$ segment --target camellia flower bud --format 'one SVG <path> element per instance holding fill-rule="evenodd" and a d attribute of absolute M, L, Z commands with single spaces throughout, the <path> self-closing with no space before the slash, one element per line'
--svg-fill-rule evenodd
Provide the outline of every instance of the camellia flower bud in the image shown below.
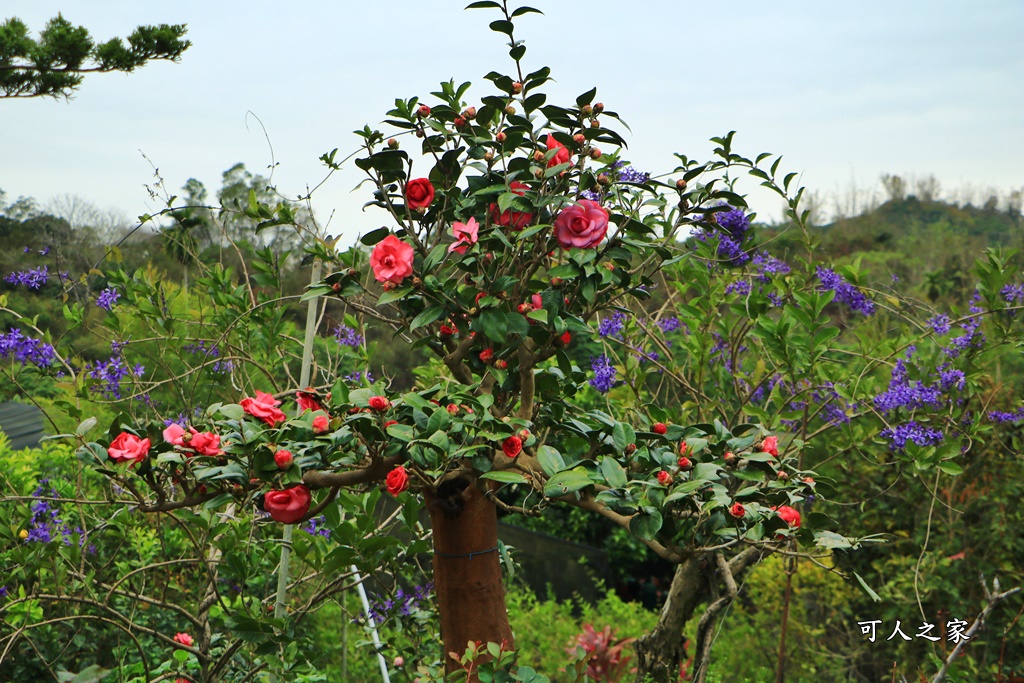
<path fill-rule="evenodd" d="M 535 178 L 539 180 L 543 178 L 544 174 L 544 169 L 538 168 L 536 168 L 533 174 Z"/>
<path fill-rule="evenodd" d="M 503 132 L 500 132 L 496 133 L 495 138 L 496 142 L 500 143 L 504 143 L 505 139 L 506 141 L 507 135 Z"/>
<path fill-rule="evenodd" d="M 424 118 L 431 114 L 431 110 L 429 106 L 425 105 L 421 105 L 416 112 L 419 117 Z"/>
<path fill-rule="evenodd" d="M 777 472 L 777 478 L 782 481 L 785 481 L 789 479 L 789 474 L 786 472 L 781 470 Z"/>
<path fill-rule="evenodd" d="M 668 486 L 672 484 L 673 478 L 671 474 L 664 470 L 662 470 L 657 473 L 656 477 L 659 483 L 664 486 Z"/>
<path fill-rule="evenodd" d="M 586 141 L 586 137 L 582 133 L 578 133 L 573 136 L 573 140 L 578 144 L 583 145 Z"/>
<path fill-rule="evenodd" d="M 693 465 L 689 458 L 685 457 L 679 457 L 678 464 L 679 468 L 683 471 L 688 471 L 692 469 Z"/>
<path fill-rule="evenodd" d="M 636 445 L 631 443 L 625 447 L 624 452 L 626 456 L 630 456 L 635 453 L 637 449 Z"/>
<path fill-rule="evenodd" d="M 543 152 L 539 151 L 535 151 L 534 155 L 533 156 L 534 161 L 539 162 L 545 161 L 544 160 L 545 156 Z"/>
<path fill-rule="evenodd" d="M 595 118 L 595 119 L 592 120 L 590 124 L 592 128 L 599 128 L 600 124 L 599 120 Z"/>
<path fill-rule="evenodd" d="M 341 287 L 340 283 L 333 283 L 331 287 L 332 291 L 336 293 L 340 291 Z"/>
<path fill-rule="evenodd" d="M 808 476 L 803 478 L 803 482 L 808 484 L 811 485 L 815 484 L 815 479 L 814 481 L 813 477 Z"/>
<path fill-rule="evenodd" d="M 552 277 L 549 282 L 552 287 L 561 287 L 564 281 L 561 277 Z"/>
<path fill-rule="evenodd" d="M 593 110 L 595 114 L 599 114 L 603 112 L 604 111 L 604 107 L 603 103 L 599 102 L 593 105 Z"/>
<path fill-rule="evenodd" d="M 400 668 L 404 666 L 404 658 L 400 656 L 396 656 L 393 661 L 393 666 L 396 668 Z"/>
<path fill-rule="evenodd" d="M 680 179 L 676 181 L 676 186 L 679 191 L 684 191 L 687 187 L 687 181 L 684 179 Z"/>
<path fill-rule="evenodd" d="M 488 364 L 492 361 L 494 356 L 494 352 L 492 348 L 488 347 L 479 353 L 479 358 L 483 363 Z"/>
<path fill-rule="evenodd" d="M 679 449 L 679 453 L 682 457 L 687 454 L 689 450 L 688 444 L 684 441 L 680 443 Z"/>
<path fill-rule="evenodd" d="M 662 422 L 657 422 L 653 424 L 652 429 L 653 432 L 660 435 L 663 435 L 667 433 L 667 425 Z"/>
<path fill-rule="evenodd" d="M 581 111 L 582 115 L 588 117 L 593 113 L 593 107 L 589 104 L 582 106 Z"/>
<path fill-rule="evenodd" d="M 387 143 L 389 148 L 392 149 L 397 149 L 399 146 L 399 141 L 395 138 L 390 138 Z"/>
<path fill-rule="evenodd" d="M 467 109 L 463 111 L 462 116 L 466 119 L 473 120 L 476 116 L 477 112 L 476 108 L 471 106 L 467 108 Z"/>
<path fill-rule="evenodd" d="M 506 115 L 511 116 L 516 114 L 516 109 L 512 105 L 508 105 L 505 109 L 505 111 Z"/>
<path fill-rule="evenodd" d="M 483 158 L 485 162 L 490 163 L 494 160 L 494 156 L 493 152 L 489 151 L 488 151 L 484 153 Z"/>
<path fill-rule="evenodd" d="M 507 368 L 507 362 L 503 359 L 499 359 L 494 362 L 494 367 L 498 369 L 502 369 L 503 370 Z"/>
<path fill-rule="evenodd" d="M 532 304 L 528 303 L 522 303 L 517 306 L 517 311 L 521 314 L 527 314 L 533 310 Z"/>
<path fill-rule="evenodd" d="M 274 456 L 274 460 L 278 468 L 283 470 L 290 468 L 294 460 L 292 453 L 290 451 L 282 449 L 275 452 Z"/>
<path fill-rule="evenodd" d="M 522 83 L 517 81 L 512 84 L 512 89 L 514 94 L 521 94 L 523 87 Z"/>
<path fill-rule="evenodd" d="M 461 128 L 466 125 L 467 122 L 466 119 L 461 116 L 457 116 L 454 120 L 454 124 L 456 128 Z"/>
<path fill-rule="evenodd" d="M 589 152 L 590 157 L 594 160 L 599 160 L 602 155 L 601 150 L 597 147 L 592 147 Z"/>
<path fill-rule="evenodd" d="M 424 136 L 424 131 L 421 129 L 417 129 L 415 132 L 415 136 L 418 138 L 423 138 Z"/>
<path fill-rule="evenodd" d="M 448 404 L 446 407 L 447 412 L 451 415 L 455 415 L 458 414 L 459 410 L 458 406 L 455 404 Z"/>
<path fill-rule="evenodd" d="M 735 466 L 738 461 L 738 457 L 732 452 L 727 452 L 723 458 L 726 465 L 731 466 Z"/>
<path fill-rule="evenodd" d="M 611 183 L 611 178 L 606 174 L 601 173 L 597 178 L 597 183 L 604 186 L 609 186 Z"/>

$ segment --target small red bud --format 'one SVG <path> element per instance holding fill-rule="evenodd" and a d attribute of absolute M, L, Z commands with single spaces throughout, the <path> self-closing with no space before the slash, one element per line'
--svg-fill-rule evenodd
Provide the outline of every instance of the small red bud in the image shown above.
<path fill-rule="evenodd" d="M 561 287 L 564 281 L 561 277 L 554 277 L 550 279 L 550 285 L 553 287 Z"/>
<path fill-rule="evenodd" d="M 581 145 L 585 143 L 586 137 L 582 133 L 578 133 L 573 136 L 573 139 L 576 143 Z"/>
<path fill-rule="evenodd" d="M 604 107 L 603 103 L 599 102 L 593 105 L 593 110 L 595 114 L 599 114 L 603 112 L 604 111 Z"/>
<path fill-rule="evenodd" d="M 504 143 L 507 137 L 505 133 L 503 132 L 498 132 L 495 136 L 495 140 L 499 143 Z"/>
<path fill-rule="evenodd" d="M 536 151 L 533 156 L 534 160 L 535 161 L 540 162 L 544 161 L 545 156 L 543 152 L 539 151 Z"/>
<path fill-rule="evenodd" d="M 686 189 L 687 185 L 687 181 L 683 179 L 680 179 L 676 181 L 676 186 L 679 191 L 683 191 Z"/>
<path fill-rule="evenodd" d="M 283 470 L 290 468 L 294 460 L 292 453 L 290 451 L 281 449 L 274 453 L 274 459 L 278 468 Z"/>
<path fill-rule="evenodd" d="M 786 472 L 781 470 L 777 472 L 777 478 L 782 481 L 785 481 L 789 479 L 789 474 Z"/>
<path fill-rule="evenodd" d="M 600 174 L 597 179 L 598 184 L 605 186 L 609 186 L 611 183 L 611 178 L 606 174 Z"/>
<path fill-rule="evenodd" d="M 448 413 L 453 416 L 458 414 L 459 410 L 458 406 L 455 404 L 449 404 L 445 407 Z"/>
<path fill-rule="evenodd" d="M 493 152 L 489 151 L 488 151 L 484 153 L 483 158 L 485 162 L 490 163 L 494 160 L 494 156 Z"/>
<path fill-rule="evenodd" d="M 513 93 L 518 94 L 522 93 L 523 86 L 521 82 L 513 82 L 512 87 Z"/>
<path fill-rule="evenodd" d="M 508 105 L 505 109 L 505 111 L 506 115 L 511 116 L 516 114 L 516 110 L 514 106 L 510 105 Z"/>
<path fill-rule="evenodd" d="M 602 153 L 600 149 L 596 147 L 592 147 L 589 153 L 590 157 L 594 160 L 599 160 L 602 155 Z"/>
<path fill-rule="evenodd" d="M 521 314 L 527 314 L 533 310 L 533 306 L 529 303 L 522 303 L 517 306 L 517 311 Z"/>
<path fill-rule="evenodd" d="M 673 482 L 673 478 L 671 474 L 664 470 L 660 470 L 656 476 L 659 483 L 664 486 L 670 486 Z"/>
<path fill-rule="evenodd" d="M 464 127 L 467 123 L 466 119 L 461 116 L 457 116 L 454 120 L 455 127 L 460 128 Z"/>
<path fill-rule="evenodd" d="M 417 129 L 415 132 L 415 136 L 418 138 L 423 138 L 424 136 L 424 131 L 421 129 Z"/>
<path fill-rule="evenodd" d="M 581 112 L 584 116 L 589 117 L 593 112 L 593 108 L 589 103 L 581 108 Z"/>
<path fill-rule="evenodd" d="M 733 466 L 738 462 L 737 456 L 731 452 L 727 452 L 724 456 L 724 461 L 726 465 Z"/>
<path fill-rule="evenodd" d="M 494 368 L 503 370 L 507 368 L 507 362 L 503 359 L 499 359 L 494 362 Z"/>
<path fill-rule="evenodd" d="M 333 283 L 331 287 L 332 291 L 336 293 L 340 291 L 341 287 L 340 283 Z"/>
<path fill-rule="evenodd" d="M 689 458 L 685 457 L 680 457 L 677 464 L 682 471 L 688 471 L 692 469 L 693 465 Z"/>
<path fill-rule="evenodd" d="M 660 422 L 656 422 L 652 427 L 652 431 L 659 435 L 663 435 L 667 433 L 667 424 Z"/>
<path fill-rule="evenodd" d="M 636 444 L 628 444 L 624 450 L 625 455 L 628 456 L 632 455 L 637 449 Z"/>
<path fill-rule="evenodd" d="M 417 110 L 417 115 L 422 118 L 429 116 L 431 114 L 431 110 L 429 106 L 425 105 L 421 105 Z"/>
<path fill-rule="evenodd" d="M 473 120 L 476 116 L 477 112 L 476 108 L 471 106 L 466 109 L 461 115 L 466 119 Z"/>
<path fill-rule="evenodd" d="M 803 482 L 811 485 L 815 484 L 815 479 L 814 481 L 813 477 L 808 476 L 803 478 Z"/>
<path fill-rule="evenodd" d="M 395 138 L 390 138 L 387 143 L 389 148 L 392 149 L 397 149 L 399 146 L 399 141 Z"/>
<path fill-rule="evenodd" d="M 600 124 L 599 120 L 595 118 L 590 122 L 591 128 L 599 128 Z"/>

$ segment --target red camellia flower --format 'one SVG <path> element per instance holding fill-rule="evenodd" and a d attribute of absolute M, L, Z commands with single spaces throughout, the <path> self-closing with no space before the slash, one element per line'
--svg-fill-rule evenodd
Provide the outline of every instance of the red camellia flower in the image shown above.
<path fill-rule="evenodd" d="M 514 458 L 518 456 L 522 449 L 522 439 L 518 436 L 513 435 L 505 439 L 502 444 L 502 449 L 505 455 L 510 458 Z"/>
<path fill-rule="evenodd" d="M 310 490 L 304 485 L 299 484 L 283 490 L 271 490 L 264 496 L 264 508 L 274 520 L 287 524 L 292 524 L 298 521 L 308 512 L 311 501 Z"/>
<path fill-rule="evenodd" d="M 561 335 L 559 339 L 563 347 L 569 345 L 571 341 L 571 333 L 567 331 Z"/>
<path fill-rule="evenodd" d="M 109 457 L 113 460 L 118 463 L 131 461 L 133 466 L 144 460 L 148 453 L 151 443 L 148 438 L 144 439 L 125 431 L 118 435 L 107 449 Z"/>
<path fill-rule="evenodd" d="M 497 203 L 491 203 L 490 208 L 492 222 L 500 226 L 509 227 L 515 230 L 519 230 L 528 226 L 533 219 L 534 214 L 530 212 L 519 212 L 508 209 L 503 212 L 499 212 Z M 509 191 L 521 196 L 525 195 L 525 190 L 530 189 L 527 185 L 518 181 L 512 181 L 509 185 Z"/>
<path fill-rule="evenodd" d="M 778 457 L 778 438 L 775 436 L 768 436 L 762 442 L 760 450 L 774 457 Z"/>
<path fill-rule="evenodd" d="M 652 427 L 652 431 L 657 434 L 662 435 L 667 434 L 667 424 L 660 422 L 656 422 Z"/>
<path fill-rule="evenodd" d="M 432 203 L 435 193 L 434 188 L 428 178 L 417 178 L 408 182 L 406 186 L 406 202 L 408 207 L 413 210 L 427 207 Z"/>
<path fill-rule="evenodd" d="M 287 450 L 282 449 L 275 452 L 274 457 L 275 462 L 278 468 L 284 470 L 290 468 L 294 461 L 293 454 Z"/>
<path fill-rule="evenodd" d="M 740 519 L 744 517 L 745 513 L 745 508 L 739 503 L 734 503 L 729 509 L 730 514 L 735 518 Z"/>
<path fill-rule="evenodd" d="M 391 407 L 391 402 L 385 396 L 374 396 L 369 399 L 369 407 L 375 411 L 379 412 L 383 412 Z"/>
<path fill-rule="evenodd" d="M 388 420 L 383 425 L 385 429 L 392 425 L 398 424 L 397 420 Z"/>
<path fill-rule="evenodd" d="M 296 395 L 296 402 L 301 412 L 304 412 L 308 410 L 323 410 L 323 407 L 318 400 L 315 394 L 309 392 L 299 391 Z"/>
<path fill-rule="evenodd" d="M 549 134 L 546 139 L 546 143 L 548 151 L 555 149 L 557 150 L 554 156 L 547 162 L 547 167 L 550 167 L 570 162 L 570 152 L 565 146 L 556 140 L 553 136 Z"/>
<path fill-rule="evenodd" d="M 407 472 L 404 467 L 399 465 L 394 468 L 386 477 L 386 486 L 387 490 L 391 495 L 396 497 L 401 493 L 408 489 L 409 483 L 409 477 Z"/>
<path fill-rule="evenodd" d="M 261 391 L 257 390 L 255 398 L 248 397 L 241 400 L 240 405 L 246 413 L 263 421 L 273 428 L 279 422 L 283 422 L 286 418 L 285 414 L 276 407 L 282 404 L 271 395 Z"/>
<path fill-rule="evenodd" d="M 659 483 L 664 486 L 670 486 L 673 482 L 673 478 L 671 474 L 664 470 L 660 470 L 656 476 Z"/>
<path fill-rule="evenodd" d="M 560 246 L 564 248 L 594 248 L 603 240 L 608 230 L 609 212 L 594 200 L 583 199 L 576 203 L 561 210 L 554 222 L 554 232 Z"/>
<path fill-rule="evenodd" d="M 439 329 L 439 335 L 446 337 L 454 336 L 458 332 L 457 328 L 451 325 L 446 324 L 442 324 Z"/>
<path fill-rule="evenodd" d="M 801 515 L 797 510 L 789 506 L 784 505 L 770 508 L 775 511 L 789 526 L 799 528 L 801 525 Z"/>
<path fill-rule="evenodd" d="M 459 411 L 458 405 L 454 404 L 448 404 L 446 407 L 447 412 L 452 415 L 456 415 Z"/>
<path fill-rule="evenodd" d="M 178 643 L 187 647 L 193 646 L 194 640 L 192 636 L 187 633 L 180 632 L 175 634 L 173 638 L 174 642 Z"/>
<path fill-rule="evenodd" d="M 222 455 L 223 451 L 219 447 L 220 439 L 219 435 L 209 432 L 201 433 L 191 426 L 188 432 L 178 424 L 172 423 L 163 432 L 163 436 L 166 442 L 184 448 L 190 449 L 201 455 L 210 456 Z M 188 453 L 188 458 L 193 454 Z"/>
<path fill-rule="evenodd" d="M 327 431 L 329 424 L 329 420 L 326 416 L 322 415 L 318 415 L 313 419 L 312 425 L 314 432 L 319 434 Z"/>
<path fill-rule="evenodd" d="M 412 275 L 414 252 L 412 246 L 399 239 L 394 234 L 389 234 L 385 239 L 375 245 L 370 257 L 370 264 L 377 282 L 399 284 L 407 277 Z"/>
<path fill-rule="evenodd" d="M 492 348 L 488 347 L 479 353 L 479 357 L 482 362 L 487 363 L 491 362 L 493 360 L 494 352 Z"/>

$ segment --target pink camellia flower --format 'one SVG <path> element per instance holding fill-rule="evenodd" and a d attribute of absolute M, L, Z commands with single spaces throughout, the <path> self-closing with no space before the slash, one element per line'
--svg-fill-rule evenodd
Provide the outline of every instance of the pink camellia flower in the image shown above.
<path fill-rule="evenodd" d="M 503 212 L 500 212 L 496 203 L 490 205 L 491 218 L 492 222 L 500 226 L 509 227 L 515 230 L 520 230 L 528 226 L 533 219 L 534 215 L 532 212 L 519 212 L 508 209 Z M 512 181 L 509 185 L 509 191 L 520 196 L 524 195 L 529 186 L 518 181 Z"/>
<path fill-rule="evenodd" d="M 557 141 L 553 136 L 549 134 L 546 139 L 547 150 L 557 149 L 555 155 L 547 162 L 547 167 L 550 167 L 570 162 L 570 152 L 565 146 Z"/>
<path fill-rule="evenodd" d="M 175 634 L 173 638 L 174 642 L 178 643 L 187 647 L 191 647 L 194 643 L 194 639 L 191 635 L 187 633 L 180 632 Z"/>
<path fill-rule="evenodd" d="M 301 412 L 304 412 L 308 410 L 323 410 L 323 407 L 320 403 L 316 395 L 308 391 L 298 391 L 296 394 L 296 402 Z"/>
<path fill-rule="evenodd" d="M 741 504 L 737 502 L 732 505 L 729 509 L 729 514 L 736 518 L 740 519 L 744 517 L 745 513 L 745 508 Z"/>
<path fill-rule="evenodd" d="M 769 436 L 762 441 L 761 448 L 762 451 L 774 457 L 778 457 L 778 438 L 775 436 Z"/>
<path fill-rule="evenodd" d="M 123 432 L 116 437 L 107 450 L 110 458 L 118 463 L 131 461 L 133 466 L 144 460 L 148 453 L 151 443 L 149 439 L 141 439 L 137 436 L 127 432 Z"/>
<path fill-rule="evenodd" d="M 318 415 L 313 419 L 312 425 L 314 432 L 319 434 L 327 431 L 329 424 L 329 420 L 326 416 L 322 415 Z"/>
<path fill-rule="evenodd" d="M 433 186 L 429 179 L 425 178 L 417 178 L 409 181 L 406 186 L 406 202 L 409 209 L 414 210 L 428 207 L 432 202 L 435 195 L 435 191 Z"/>
<path fill-rule="evenodd" d="M 391 402 L 385 396 L 374 396 L 369 399 L 369 407 L 375 411 L 379 412 L 383 412 L 391 407 Z"/>
<path fill-rule="evenodd" d="M 609 212 L 595 201 L 583 199 L 576 204 L 564 208 L 557 216 L 554 223 L 554 232 L 560 246 L 564 248 L 592 248 L 597 246 L 604 238 L 608 230 Z"/>
<path fill-rule="evenodd" d="M 541 294 L 536 293 L 531 296 L 531 303 L 534 309 L 537 310 L 543 308 L 543 300 Z"/>
<path fill-rule="evenodd" d="M 472 216 L 467 223 L 457 222 L 453 223 L 453 235 L 457 241 L 449 247 L 449 253 L 455 252 L 461 255 L 465 253 L 471 245 L 476 244 L 478 240 L 478 236 L 479 226 L 476 221 Z"/>
<path fill-rule="evenodd" d="M 409 485 L 409 477 L 407 472 L 403 466 L 399 465 L 394 468 L 386 477 L 386 486 L 387 490 L 391 495 L 396 497 L 401 493 L 408 489 Z"/>
<path fill-rule="evenodd" d="M 257 390 L 255 398 L 248 397 L 241 400 L 240 405 L 246 413 L 263 421 L 273 428 L 279 422 L 283 422 L 286 418 L 285 414 L 276 407 L 282 404 L 271 395 L 261 391 Z"/>
<path fill-rule="evenodd" d="M 220 436 L 211 432 L 198 432 L 194 427 L 189 427 L 188 433 L 179 425 L 172 423 L 162 432 L 165 441 L 174 445 L 194 451 L 200 455 L 209 456 L 215 456 L 224 454 L 220 447 Z"/>
<path fill-rule="evenodd" d="M 789 506 L 783 505 L 781 506 L 770 508 L 775 511 L 789 526 L 799 528 L 801 525 L 801 515 L 797 510 Z"/>
<path fill-rule="evenodd" d="M 407 277 L 412 275 L 414 252 L 413 247 L 391 234 L 375 246 L 370 257 L 370 264 L 377 282 L 399 284 Z"/>
<path fill-rule="evenodd" d="M 274 520 L 287 524 L 292 524 L 300 520 L 309 510 L 311 499 L 310 490 L 304 485 L 299 484 L 283 490 L 271 490 L 264 496 L 264 508 Z"/>

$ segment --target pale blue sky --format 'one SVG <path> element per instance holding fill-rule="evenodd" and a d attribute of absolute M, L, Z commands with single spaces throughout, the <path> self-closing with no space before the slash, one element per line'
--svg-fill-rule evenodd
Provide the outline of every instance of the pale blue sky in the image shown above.
<path fill-rule="evenodd" d="M 736 150 L 749 156 L 765 150 L 785 154 L 784 168 L 802 173 L 803 184 L 825 195 L 874 186 L 882 172 L 937 176 L 945 190 L 966 185 L 1007 191 L 1024 187 L 1024 2 L 1018 0 L 807 2 L 631 2 L 530 0 L 546 14 L 519 18 L 516 37 L 527 40 L 526 68 L 549 65 L 556 80 L 548 100 L 567 100 L 597 84 L 598 98 L 631 124 L 626 155 L 639 168 L 659 172 L 672 169 L 676 150 L 698 158 L 710 153 L 708 138 L 736 129 Z M 271 158 L 259 124 L 245 113 L 253 111 L 267 128 L 279 166 L 274 175 L 281 191 L 293 196 L 322 178 L 319 155 L 338 146 L 340 157 L 357 148 L 354 129 L 379 123 L 396 96 L 426 95 L 441 80 L 474 81 L 469 97 L 491 94 L 483 74 L 511 67 L 501 36 L 486 29 L 494 11 L 463 11 L 465 1 L 313 2 L 180 0 L 176 2 L 9 0 L 0 8 L 0 19 L 17 15 L 37 31 L 57 12 L 89 28 L 97 39 L 126 35 L 139 23 L 187 23 L 193 46 L 178 65 L 155 63 L 131 75 L 92 75 L 72 101 L 6 100 L 0 103 L 0 190 L 43 200 L 69 192 L 133 216 L 158 209 L 142 187 L 153 175 L 140 150 L 158 167 L 173 191 L 195 176 L 216 192 L 222 171 L 241 161 L 253 172 L 265 172 Z M 350 165 L 319 191 L 314 207 L 322 219 L 335 211 L 331 232 L 355 235 L 383 224 L 385 216 L 360 212 L 369 194 L 350 192 L 362 175 Z M 753 204 L 762 214 L 779 215 L 779 201 L 755 194 Z"/>

